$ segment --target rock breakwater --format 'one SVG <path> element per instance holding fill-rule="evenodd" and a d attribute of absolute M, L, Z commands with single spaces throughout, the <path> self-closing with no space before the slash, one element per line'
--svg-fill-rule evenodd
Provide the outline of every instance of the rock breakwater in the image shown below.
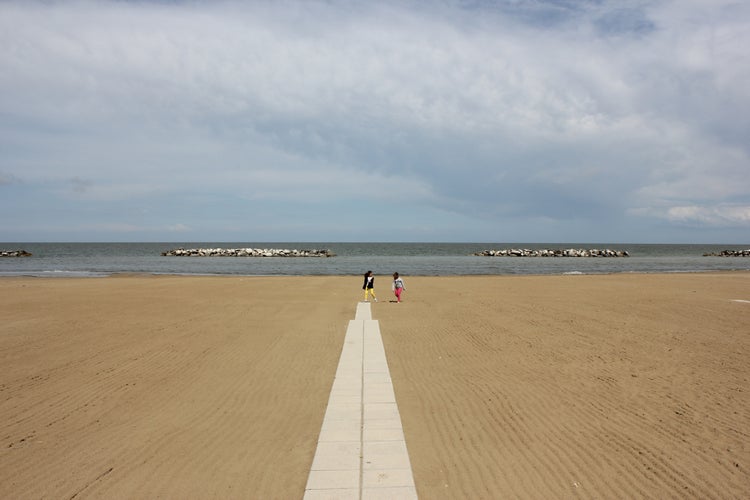
<path fill-rule="evenodd" d="M 502 249 L 498 250 L 486 250 L 474 253 L 475 256 L 502 257 L 628 257 L 629 255 L 627 251 L 614 250 L 610 249 Z"/>
<path fill-rule="evenodd" d="M 24 250 L 15 250 L 13 251 L 0 251 L 0 257 L 28 257 L 32 256 L 32 254 Z"/>
<path fill-rule="evenodd" d="M 745 250 L 723 250 L 719 252 L 709 253 L 704 253 L 703 256 L 709 256 L 732 257 L 750 257 L 750 248 Z"/>
<path fill-rule="evenodd" d="M 207 248 L 187 249 L 179 248 L 160 253 L 164 256 L 191 257 L 332 257 L 336 255 L 329 250 L 325 249 L 298 250 L 296 249 L 268 249 L 246 248 L 233 249 L 213 248 Z"/>

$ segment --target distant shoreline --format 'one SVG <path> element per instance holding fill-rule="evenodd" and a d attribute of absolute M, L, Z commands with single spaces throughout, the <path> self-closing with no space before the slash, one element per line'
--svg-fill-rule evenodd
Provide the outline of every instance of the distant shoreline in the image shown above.
<path fill-rule="evenodd" d="M 360 274 L 351 274 L 347 275 L 333 274 L 326 275 L 322 274 L 297 275 L 279 274 L 223 274 L 129 272 L 93 273 L 69 273 L 9 274 L 0 273 L 0 280 L 17 278 L 40 279 L 49 279 L 53 280 L 62 279 L 112 278 L 123 277 L 143 277 L 212 278 L 230 279 L 235 278 L 243 279 L 252 278 L 277 278 L 281 279 L 308 278 L 361 278 Z M 556 274 L 542 273 L 507 274 L 477 274 L 411 275 L 411 276 L 425 279 L 438 278 L 509 278 L 571 276 L 594 276 L 641 275 L 645 276 L 658 275 L 703 274 L 745 274 L 750 273 L 750 269 L 731 269 L 727 270 L 696 270 L 674 271 L 632 271 L 587 273 L 575 271 Z M 381 276 L 379 282 L 390 278 Z"/>

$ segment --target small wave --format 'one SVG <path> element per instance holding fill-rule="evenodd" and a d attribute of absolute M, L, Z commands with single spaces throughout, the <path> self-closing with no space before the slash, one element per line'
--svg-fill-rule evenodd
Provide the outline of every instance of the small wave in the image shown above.
<path fill-rule="evenodd" d="M 38 271 L 4 271 L 0 272 L 0 276 L 15 277 L 69 277 L 92 278 L 106 277 L 111 275 L 108 273 L 85 271 L 46 270 L 42 270 Z"/>

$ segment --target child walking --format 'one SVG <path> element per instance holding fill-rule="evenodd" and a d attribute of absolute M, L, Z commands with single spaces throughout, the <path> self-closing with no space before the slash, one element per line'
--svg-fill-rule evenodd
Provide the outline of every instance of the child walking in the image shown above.
<path fill-rule="evenodd" d="M 400 303 L 401 301 L 401 294 L 405 289 L 405 285 L 403 279 L 399 277 L 399 273 L 396 271 L 393 275 L 392 289 L 397 299 L 397 302 Z"/>
<path fill-rule="evenodd" d="M 364 275 L 364 282 L 363 286 L 364 294 L 364 301 L 367 302 L 368 300 L 368 294 L 370 294 L 375 302 L 378 302 L 374 292 L 374 278 L 372 270 L 368 270 Z"/>

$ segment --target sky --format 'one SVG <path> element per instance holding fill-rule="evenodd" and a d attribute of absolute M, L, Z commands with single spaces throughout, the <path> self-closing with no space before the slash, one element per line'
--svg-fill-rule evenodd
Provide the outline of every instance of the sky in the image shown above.
<path fill-rule="evenodd" d="M 0 1 L 0 242 L 95 241 L 335 242 L 340 241 L 490 242 L 750 243 L 750 2 L 721 0 L 629 1 L 592 0 L 276 1 L 4 1 Z"/>

